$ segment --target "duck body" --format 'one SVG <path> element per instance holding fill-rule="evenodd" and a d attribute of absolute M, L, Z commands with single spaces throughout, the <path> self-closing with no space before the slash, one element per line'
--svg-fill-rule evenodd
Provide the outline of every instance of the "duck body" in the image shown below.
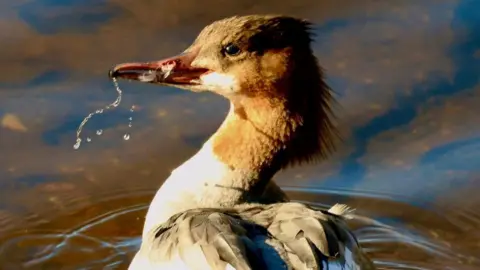
<path fill-rule="evenodd" d="M 328 210 L 313 209 L 306 205 L 292 202 L 271 179 L 277 172 L 290 166 L 324 158 L 332 151 L 335 133 L 329 105 L 332 99 L 330 90 L 323 80 L 323 73 L 310 47 L 311 39 L 308 22 L 287 16 L 265 15 L 251 15 L 223 19 L 205 27 L 191 46 L 181 55 L 159 61 L 144 63 L 130 63 L 118 65 L 110 72 L 110 76 L 157 84 L 168 85 L 197 92 L 212 91 L 230 100 L 230 109 L 224 122 L 196 154 L 172 172 L 153 198 L 146 216 L 140 249 L 128 269 L 337 269 L 374 269 L 373 265 L 364 254 L 344 221 L 351 216 L 351 210 L 343 205 L 336 205 Z"/>
<path fill-rule="evenodd" d="M 132 269 L 275 269 L 322 269 L 326 268 L 331 269 L 374 269 L 365 267 L 365 262 L 370 263 L 359 251 L 355 238 L 343 221 L 350 216 L 350 209 L 343 205 L 336 205 L 327 211 L 323 210 L 315 210 L 303 204 L 291 202 L 269 204 L 241 204 L 231 208 L 199 208 L 183 211 L 173 216 L 166 222 L 152 230 L 145 236 L 143 245 L 132 263 Z"/>

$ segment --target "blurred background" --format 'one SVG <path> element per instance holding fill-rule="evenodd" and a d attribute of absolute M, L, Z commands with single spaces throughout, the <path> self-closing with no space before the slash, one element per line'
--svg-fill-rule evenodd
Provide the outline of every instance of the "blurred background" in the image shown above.
<path fill-rule="evenodd" d="M 294 199 L 317 205 L 326 205 L 341 202 L 354 206 L 362 217 L 351 224 L 364 247 L 380 269 L 479 269 L 480 263 L 480 84 L 480 0 L 444 0 L 398 1 L 352 0 L 238 1 L 216 0 L 195 1 L 111 0 L 0 0 L 0 269 L 125 269 L 138 246 L 144 214 L 151 198 L 171 170 L 193 154 L 220 124 L 228 109 L 227 101 L 211 94 L 196 94 L 176 89 L 120 81 L 123 99 L 119 107 L 95 116 L 84 127 L 82 147 L 74 151 L 76 129 L 84 117 L 114 101 L 118 95 L 106 72 L 114 65 L 123 62 L 161 59 L 184 50 L 206 24 L 226 16 L 256 13 L 280 13 L 306 18 L 315 23 L 316 40 L 314 50 L 339 101 L 335 111 L 344 141 L 333 156 L 325 162 L 282 172 L 276 178 Z"/>

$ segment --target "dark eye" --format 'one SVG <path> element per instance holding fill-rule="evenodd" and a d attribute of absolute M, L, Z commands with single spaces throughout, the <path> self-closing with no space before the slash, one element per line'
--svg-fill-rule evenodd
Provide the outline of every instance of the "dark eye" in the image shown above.
<path fill-rule="evenodd" d="M 227 55 L 234 56 L 239 54 L 241 50 L 240 49 L 239 47 L 233 44 L 229 44 L 224 47 L 224 50 Z"/>

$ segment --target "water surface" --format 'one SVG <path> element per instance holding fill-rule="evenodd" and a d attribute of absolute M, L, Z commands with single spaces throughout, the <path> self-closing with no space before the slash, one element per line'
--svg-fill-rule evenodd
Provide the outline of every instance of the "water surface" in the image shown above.
<path fill-rule="evenodd" d="M 77 126 L 87 114 L 112 102 L 117 94 L 105 73 L 116 63 L 159 59 L 180 52 L 189 44 L 204 25 L 214 20 L 235 14 L 264 13 L 284 13 L 308 18 L 316 24 L 315 52 L 328 74 L 328 81 L 335 90 L 339 105 L 335 109 L 344 141 L 336 154 L 323 163 L 289 170 L 278 175 L 277 180 L 294 199 L 317 205 L 330 205 L 337 202 L 346 203 L 358 209 L 358 218 L 351 223 L 361 243 L 380 269 L 478 269 L 480 265 L 480 198 L 477 194 L 480 186 L 480 28 L 480 2 L 474 0 L 400 1 L 288 1 L 233 1 L 209 0 L 201 5 L 192 0 L 181 1 L 113 0 L 107 1 L 14 0 L 0 3 L 0 189 L 0 269 L 125 269 L 137 247 L 146 208 L 153 194 L 171 170 L 195 152 L 220 123 L 227 111 L 227 101 L 210 94 L 195 94 L 175 89 L 121 81 L 124 92 L 122 104 L 116 109 L 93 118 L 86 126 L 83 134 L 93 139 L 76 151 L 72 147 Z M 131 135 L 127 142 L 123 138 L 126 131 Z M 98 128 L 103 130 L 102 136 L 95 135 Z M 127 127 L 132 115 L 133 128 Z M 132 105 L 137 107 L 133 114 L 129 111 Z"/>

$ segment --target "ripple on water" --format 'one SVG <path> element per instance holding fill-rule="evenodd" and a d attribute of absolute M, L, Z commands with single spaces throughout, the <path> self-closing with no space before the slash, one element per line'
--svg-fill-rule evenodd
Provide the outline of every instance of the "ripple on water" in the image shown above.
<path fill-rule="evenodd" d="M 47 269 L 100 267 L 104 269 L 125 269 L 139 246 L 143 220 L 151 195 L 143 195 L 136 199 L 121 197 L 109 197 L 97 204 L 68 215 L 56 218 L 49 223 L 11 234 L 4 238 L 0 247 L 0 261 L 3 269 Z M 478 269 L 480 262 L 479 258 L 456 249 L 463 244 L 446 241 L 445 235 L 461 236 L 464 231 L 447 218 L 434 211 L 427 210 L 389 199 L 385 196 L 372 194 L 353 194 L 346 193 L 296 188 L 286 188 L 293 199 L 320 207 L 327 207 L 337 202 L 347 203 L 359 209 L 357 214 L 350 224 L 364 249 L 380 269 Z M 66 224 L 67 228 L 53 231 L 44 228 L 58 228 L 57 224 Z M 479 218 L 473 221 L 471 215 L 468 221 L 480 224 Z M 475 239 L 459 237 L 458 239 L 475 241 Z"/>

